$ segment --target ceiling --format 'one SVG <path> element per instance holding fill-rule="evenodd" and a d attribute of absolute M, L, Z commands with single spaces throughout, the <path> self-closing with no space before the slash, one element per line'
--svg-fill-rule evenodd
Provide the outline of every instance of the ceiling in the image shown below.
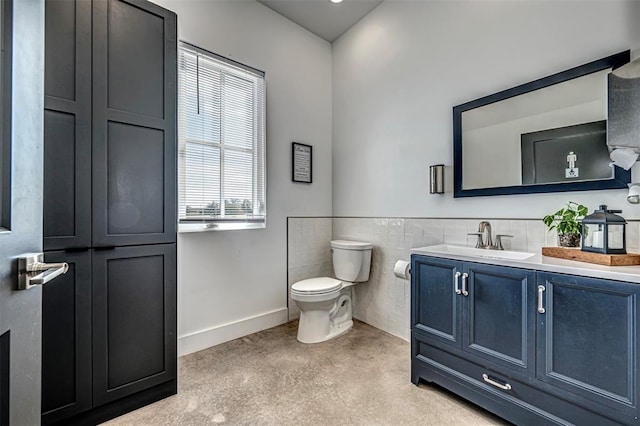
<path fill-rule="evenodd" d="M 382 2 L 382 0 L 345 0 L 341 3 L 335 4 L 327 0 L 256 0 L 327 41 L 332 42 L 345 32 Z"/>

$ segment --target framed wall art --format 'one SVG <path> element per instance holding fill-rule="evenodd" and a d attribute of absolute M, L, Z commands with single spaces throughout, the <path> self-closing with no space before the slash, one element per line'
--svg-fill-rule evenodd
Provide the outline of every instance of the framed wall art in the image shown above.
<path fill-rule="evenodd" d="M 308 183 L 312 183 L 312 146 L 295 142 L 292 142 L 292 182 Z"/>

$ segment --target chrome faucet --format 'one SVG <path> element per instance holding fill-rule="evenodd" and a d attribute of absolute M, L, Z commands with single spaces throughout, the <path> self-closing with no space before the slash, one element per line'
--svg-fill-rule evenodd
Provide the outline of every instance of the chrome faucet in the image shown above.
<path fill-rule="evenodd" d="M 484 248 L 493 248 L 492 234 L 492 230 L 491 225 L 488 221 L 481 221 L 478 227 L 479 239 L 478 239 L 481 243 L 486 230 L 486 240 L 484 240 Z"/>
<path fill-rule="evenodd" d="M 477 236 L 476 248 L 499 250 L 504 250 L 502 243 L 502 238 L 507 237 L 513 237 L 512 235 L 500 234 L 496 234 L 496 241 L 494 245 L 492 238 L 492 231 L 491 224 L 487 221 L 481 221 L 478 226 L 478 232 L 470 233 L 467 235 L 473 235 Z M 484 237 L 486 232 L 486 241 Z"/>

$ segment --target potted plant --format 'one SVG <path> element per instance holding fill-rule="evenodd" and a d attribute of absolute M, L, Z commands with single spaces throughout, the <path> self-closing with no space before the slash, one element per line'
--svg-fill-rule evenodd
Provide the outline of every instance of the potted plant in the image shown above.
<path fill-rule="evenodd" d="M 562 247 L 579 247 L 581 239 L 581 225 L 580 221 L 588 212 L 587 206 L 569 201 L 567 206 L 550 215 L 546 215 L 543 219 L 544 224 L 551 230 L 556 229 L 558 234 L 558 244 Z"/>

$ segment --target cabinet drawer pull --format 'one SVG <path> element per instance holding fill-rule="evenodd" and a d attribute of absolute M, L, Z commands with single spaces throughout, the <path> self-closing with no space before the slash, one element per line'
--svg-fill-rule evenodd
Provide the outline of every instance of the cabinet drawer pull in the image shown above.
<path fill-rule="evenodd" d="M 503 390 L 511 390 L 512 388 L 510 384 L 508 383 L 503 384 L 496 381 L 490 378 L 487 374 L 483 374 L 482 376 L 484 381 L 490 384 Z"/>
<path fill-rule="evenodd" d="M 546 290 L 544 286 L 539 284 L 538 289 L 538 303 L 537 312 L 543 314 L 546 312 L 546 311 L 543 305 L 544 291 Z"/>
<path fill-rule="evenodd" d="M 468 296 L 469 294 L 467 290 L 467 283 L 468 273 L 464 273 L 462 276 L 462 293 L 464 296 Z"/>
<path fill-rule="evenodd" d="M 459 287 L 459 279 L 461 275 L 460 271 L 455 273 L 454 284 L 454 289 L 456 294 L 459 295 L 462 293 Z"/>

